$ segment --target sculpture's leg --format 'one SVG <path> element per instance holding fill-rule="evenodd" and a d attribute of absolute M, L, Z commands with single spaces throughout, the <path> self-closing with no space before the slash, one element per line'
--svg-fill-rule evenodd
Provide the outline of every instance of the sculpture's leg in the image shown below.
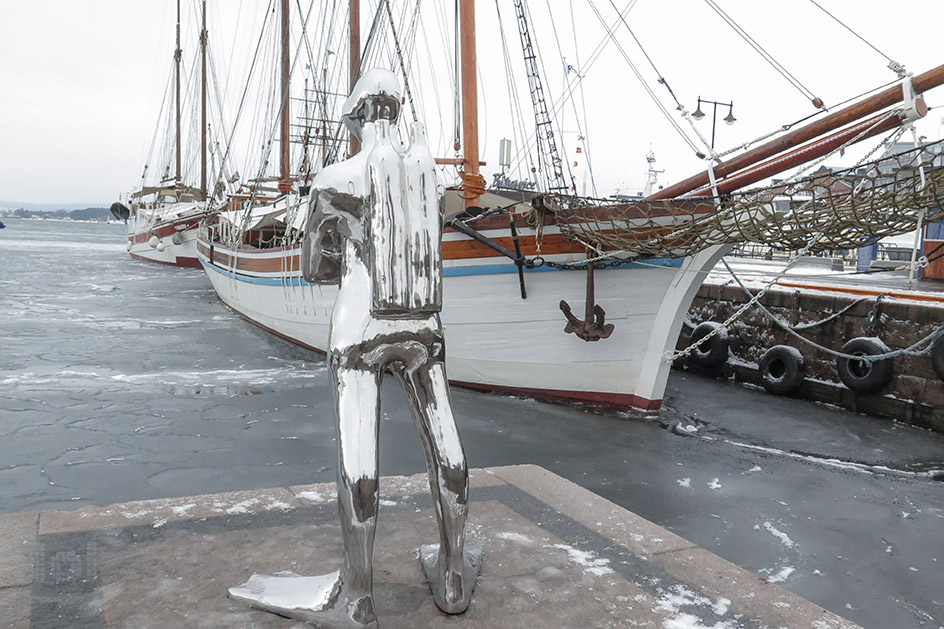
<path fill-rule="evenodd" d="M 368 371 L 335 367 L 335 361 L 331 360 L 337 395 L 337 425 L 339 458 L 338 481 L 338 499 L 345 556 L 341 569 L 330 574 L 313 577 L 304 577 L 290 573 L 271 575 L 255 575 L 243 585 L 229 590 L 230 597 L 277 614 L 310 622 L 322 627 L 377 627 L 377 621 L 372 599 L 372 555 L 378 504 L 378 454 L 379 374 Z"/>
<path fill-rule="evenodd" d="M 482 553 L 480 548 L 465 548 L 465 526 L 468 510 L 468 469 L 452 410 L 443 362 L 431 361 L 413 369 L 405 369 L 398 374 L 406 387 L 414 421 L 421 436 L 426 454 L 430 486 L 440 531 L 440 545 L 425 545 L 420 551 L 422 564 L 437 604 L 443 611 L 454 614 L 464 612 L 468 607 L 480 567 Z"/>
<path fill-rule="evenodd" d="M 338 500 L 345 558 L 340 574 L 342 586 L 349 601 L 364 608 L 363 613 L 375 621 L 372 598 L 372 557 L 379 500 L 379 466 L 378 453 L 380 400 L 379 387 L 382 372 L 345 368 L 333 369 L 337 399 L 337 417 L 339 462 L 338 467 Z"/>

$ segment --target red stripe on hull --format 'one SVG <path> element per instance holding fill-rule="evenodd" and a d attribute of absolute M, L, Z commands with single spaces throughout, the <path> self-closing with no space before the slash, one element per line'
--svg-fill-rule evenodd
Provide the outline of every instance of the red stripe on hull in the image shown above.
<path fill-rule="evenodd" d="M 324 356 L 328 353 L 324 350 L 307 344 L 293 337 L 286 335 L 266 326 L 231 307 L 221 300 L 224 306 L 239 316 L 244 320 L 258 327 L 263 330 L 287 341 L 315 352 Z"/>
<path fill-rule="evenodd" d="M 592 405 L 636 410 L 647 413 L 656 413 L 660 408 L 663 400 L 649 400 L 636 395 L 626 394 L 595 392 L 559 390 L 538 389 L 463 382 L 450 380 L 451 385 L 482 391 L 503 393 L 553 401 L 577 402 Z"/>
<path fill-rule="evenodd" d="M 199 259 L 188 257 L 176 257 L 174 262 L 153 259 L 138 255 L 134 253 L 128 253 L 133 258 L 142 261 L 170 266 L 185 268 L 202 268 Z"/>
<path fill-rule="evenodd" d="M 129 234 L 129 239 L 136 243 L 146 242 L 153 236 L 163 239 L 164 237 L 171 236 L 175 233 L 180 232 L 184 232 L 197 229 L 198 223 L 189 218 L 183 220 L 160 226 L 145 232 L 139 232 L 132 235 Z"/>
<path fill-rule="evenodd" d="M 631 409 L 646 413 L 655 413 L 661 408 L 662 400 L 649 400 L 636 395 L 611 393 L 523 388 L 463 382 L 449 379 L 450 385 L 481 391 L 502 393 L 560 402 L 577 402 L 597 406 L 613 407 L 623 409 Z M 323 355 L 327 355 L 325 350 L 309 345 L 297 339 L 274 330 L 223 303 L 226 307 L 248 322 L 280 338 Z"/>

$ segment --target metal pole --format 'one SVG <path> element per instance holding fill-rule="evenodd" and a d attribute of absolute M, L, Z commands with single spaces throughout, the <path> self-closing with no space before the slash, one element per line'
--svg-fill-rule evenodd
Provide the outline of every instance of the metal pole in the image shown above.
<path fill-rule="evenodd" d="M 479 175 L 479 156 L 477 100 L 476 53 L 475 18 L 475 0 L 460 0 L 459 5 L 461 65 L 463 146 L 464 172 L 470 175 Z M 478 199 L 466 199 L 466 207 L 474 205 Z"/>
<path fill-rule="evenodd" d="M 176 146 L 176 168 L 175 183 L 179 184 L 181 180 L 181 113 L 180 90 L 180 66 L 182 54 L 180 32 L 180 1 L 178 0 L 177 5 L 176 39 L 175 60 L 175 85 L 176 129 L 175 148 Z"/>
<path fill-rule="evenodd" d="M 715 146 L 716 119 L 717 117 L 717 103 L 713 101 L 713 119 L 712 124 L 711 149 L 713 150 Z"/>
<path fill-rule="evenodd" d="M 352 90 L 360 75 L 360 55 L 361 51 L 360 38 L 360 0 L 350 0 L 349 11 L 349 63 L 350 67 L 349 78 L 349 88 Z M 361 150 L 361 142 L 352 134 L 350 136 L 350 155 L 355 155 Z"/>
<path fill-rule="evenodd" d="M 281 5 L 281 89 L 282 93 L 280 143 L 280 177 L 278 188 L 280 192 L 287 193 L 291 191 L 290 169 L 290 137 L 289 133 L 290 107 L 290 56 L 289 45 L 290 21 L 289 0 L 282 0 Z"/>
<path fill-rule="evenodd" d="M 207 94 L 206 77 L 207 59 L 206 0 L 202 0 L 202 27 L 200 40 L 201 44 L 201 182 L 200 186 L 201 194 L 201 200 L 206 201 L 207 196 L 207 117 L 206 110 Z"/>

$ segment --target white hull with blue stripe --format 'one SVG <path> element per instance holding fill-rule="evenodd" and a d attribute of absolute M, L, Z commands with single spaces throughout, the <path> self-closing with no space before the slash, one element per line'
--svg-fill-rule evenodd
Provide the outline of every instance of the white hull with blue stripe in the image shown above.
<path fill-rule="evenodd" d="M 616 324 L 611 337 L 590 343 L 563 331 L 566 322 L 558 303 L 566 299 L 576 313 L 584 313 L 586 273 L 545 267 L 525 271 L 526 299 L 521 297 L 517 268 L 509 259 L 495 256 L 444 260 L 444 323 L 447 341 L 447 371 L 453 384 L 524 395 L 626 407 L 651 412 L 660 407 L 670 366 L 663 356 L 674 349 L 688 308 L 705 274 L 721 256 L 718 246 L 693 257 L 652 261 L 595 271 L 596 302 L 606 311 L 606 322 Z M 298 248 L 232 249 L 201 239 L 198 256 L 222 301 L 253 323 L 294 342 L 322 352 L 327 348 L 330 316 L 337 293 L 337 286 L 308 284 L 297 270 Z M 448 251 L 449 241 L 466 239 L 462 234 L 446 233 L 443 251 Z M 569 253 L 547 259 L 580 259 Z"/>

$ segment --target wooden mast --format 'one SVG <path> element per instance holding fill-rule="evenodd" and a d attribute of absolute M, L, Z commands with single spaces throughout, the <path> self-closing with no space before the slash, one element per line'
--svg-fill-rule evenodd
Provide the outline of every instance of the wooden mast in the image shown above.
<path fill-rule="evenodd" d="M 206 0 L 202 0 L 202 27 L 200 39 L 201 49 L 201 182 L 200 186 L 201 196 L 201 200 L 206 201 L 207 196 L 207 119 L 206 108 L 207 90 L 206 81 L 207 57 Z"/>
<path fill-rule="evenodd" d="M 360 75 L 360 0 L 350 0 L 349 7 L 349 64 L 350 68 L 349 77 L 349 89 L 352 90 Z M 352 134 L 350 136 L 350 155 L 355 155 L 360 151 L 361 145 L 360 141 Z"/>
<path fill-rule="evenodd" d="M 812 140 L 854 121 L 878 112 L 904 99 L 901 85 L 896 85 L 860 102 L 829 115 L 820 120 L 790 132 L 785 135 L 719 164 L 714 167 L 715 176 L 720 179 L 810 140 Z M 653 200 L 675 198 L 707 186 L 709 179 L 707 172 L 702 172 L 649 196 L 646 200 Z M 914 77 L 913 83 L 914 93 L 919 94 L 944 84 L 944 65 Z"/>
<path fill-rule="evenodd" d="M 281 91 L 282 95 L 280 139 L 280 176 L 278 186 L 279 191 L 284 194 L 290 192 L 292 187 L 290 176 L 290 87 L 290 62 L 289 39 L 290 23 L 289 0 L 281 0 Z"/>
<path fill-rule="evenodd" d="M 463 181 L 479 177 L 479 154 L 477 102 L 476 51 L 475 22 L 475 0 L 459 0 L 460 41 L 461 63 L 461 93 L 463 148 Z M 476 204 L 478 199 L 466 194 L 465 205 L 468 207 Z"/>
<path fill-rule="evenodd" d="M 176 164 L 175 181 L 175 185 L 181 184 L 181 111 L 180 88 L 180 68 L 182 53 L 181 47 L 180 26 L 180 0 L 177 0 L 176 46 L 174 58 L 175 58 L 175 98 L 176 116 L 175 139 Z"/>

